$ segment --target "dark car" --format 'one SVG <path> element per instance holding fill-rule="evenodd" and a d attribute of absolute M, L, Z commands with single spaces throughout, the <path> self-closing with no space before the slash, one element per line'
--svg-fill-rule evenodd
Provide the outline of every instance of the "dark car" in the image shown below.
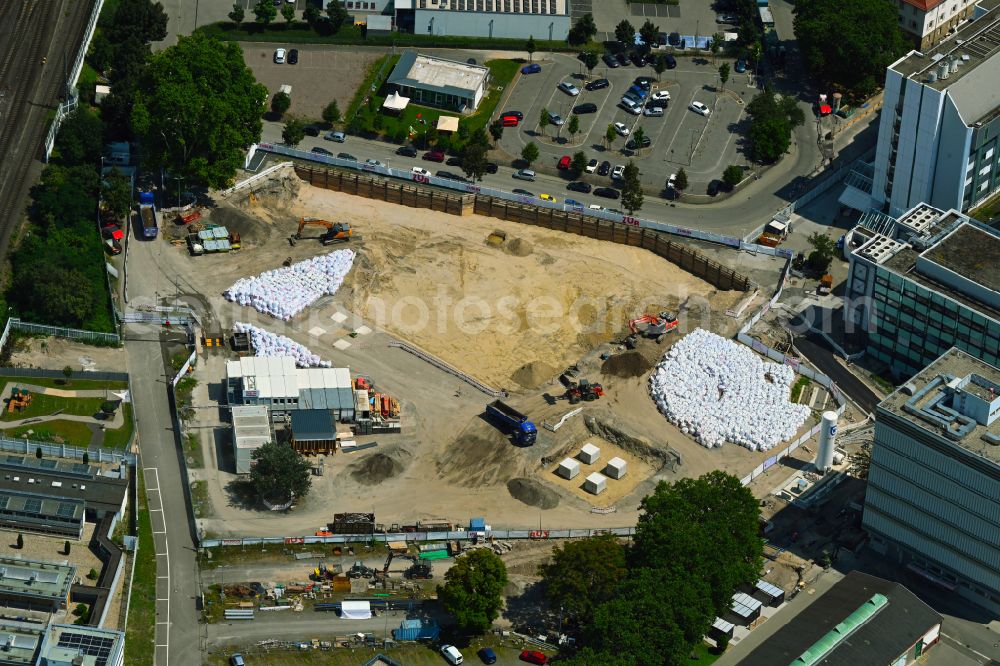
<path fill-rule="evenodd" d="M 611 163 L 605 159 L 599 166 L 597 170 L 597 174 L 601 176 L 606 176 L 610 173 L 611 167 Z"/>
<path fill-rule="evenodd" d="M 588 83 L 584 86 L 586 90 L 591 91 L 602 89 L 609 87 L 610 83 L 607 78 L 600 78 L 602 79 L 597 79 Z"/>
<path fill-rule="evenodd" d="M 633 83 L 633 85 L 638 87 L 647 92 L 651 90 L 653 80 L 649 77 L 642 76 L 640 77 L 636 77 Z"/>
<path fill-rule="evenodd" d="M 434 149 L 424 154 L 422 158 L 424 160 L 436 162 L 440 163 L 445 160 L 445 155 L 444 151 L 438 149 Z"/>
<path fill-rule="evenodd" d="M 304 127 L 304 133 L 309 136 L 319 136 L 323 128 L 318 125 L 312 124 Z"/>
<path fill-rule="evenodd" d="M 516 118 L 519 122 L 523 120 L 523 113 L 519 111 L 507 111 L 503 113 L 502 112 L 501 117 L 512 117 Z"/>
<path fill-rule="evenodd" d="M 498 172 L 498 164 L 490 162 L 486 164 L 485 169 L 487 173 L 494 174 Z"/>
<path fill-rule="evenodd" d="M 592 189 L 591 185 L 585 182 L 578 181 L 574 181 L 567 184 L 567 189 L 573 191 L 584 193 L 590 193 Z"/>
<path fill-rule="evenodd" d="M 642 137 L 641 148 L 648 148 L 651 144 L 651 139 L 647 135 Z M 626 144 L 626 148 L 630 150 L 636 150 L 636 142 L 634 138 L 629 140 Z"/>
<path fill-rule="evenodd" d="M 291 49 L 288 53 L 286 62 L 292 65 L 297 64 L 298 60 L 298 53 L 299 53 L 297 49 Z"/>
<path fill-rule="evenodd" d="M 608 53 L 606 53 L 602 56 L 602 60 L 608 68 L 615 68 L 619 67 L 619 63 L 613 55 Z"/>
<path fill-rule="evenodd" d="M 322 147 L 313 147 L 310 152 L 325 155 L 332 156 L 333 154 L 332 152 Z"/>
<path fill-rule="evenodd" d="M 490 647 L 485 647 L 480 649 L 477 653 L 477 655 L 484 664 L 495 664 L 497 660 L 497 657 L 495 653 Z"/>
<path fill-rule="evenodd" d="M 628 66 L 629 62 L 628 52 L 623 51 L 616 53 L 616 59 L 621 66 Z"/>
<path fill-rule="evenodd" d="M 452 157 L 447 159 L 446 164 L 449 166 L 461 166 L 462 161 L 461 157 Z"/>
<path fill-rule="evenodd" d="M 650 99 L 646 104 L 646 108 L 663 108 L 665 109 L 669 107 L 669 99 Z"/>
<path fill-rule="evenodd" d="M 742 73 L 746 72 L 747 68 L 747 62 L 743 59 L 738 59 L 735 64 L 734 69 L 736 73 Z"/>
<path fill-rule="evenodd" d="M 475 66 L 476 64 L 477 66 L 477 62 L 475 58 L 470 58 L 466 60 L 467 64 Z"/>
<path fill-rule="evenodd" d="M 668 36 L 668 45 L 675 47 L 680 47 L 681 43 L 681 37 L 678 32 L 671 32 Z"/>
<path fill-rule="evenodd" d="M 632 51 L 629 58 L 633 65 L 637 67 L 642 67 L 645 63 L 644 56 L 642 52 L 636 51 Z"/>
<path fill-rule="evenodd" d="M 464 176 L 447 171 L 441 170 L 436 173 L 436 176 L 440 178 L 457 181 L 464 182 L 468 182 Z"/>
<path fill-rule="evenodd" d="M 707 185 L 707 194 L 714 197 L 721 191 L 723 190 L 724 183 L 718 179 L 714 179 Z"/>
<path fill-rule="evenodd" d="M 620 198 L 620 194 L 619 190 L 613 188 L 607 187 L 599 187 L 594 190 L 593 193 L 596 196 L 612 199 L 616 200 Z"/>
<path fill-rule="evenodd" d="M 512 193 L 524 196 L 534 197 L 534 194 L 532 192 L 522 189 L 516 188 L 512 190 Z"/>
<path fill-rule="evenodd" d="M 345 152 L 337 153 L 337 158 L 350 161 L 358 161 L 356 157 L 350 154 Z"/>
<path fill-rule="evenodd" d="M 665 54 L 665 62 L 667 69 L 673 69 L 677 67 L 677 62 L 674 56 L 670 54 Z"/>
<path fill-rule="evenodd" d="M 402 146 L 396 150 L 396 154 L 407 157 L 417 157 L 418 151 L 414 147 L 410 146 Z"/>
<path fill-rule="evenodd" d="M 596 113 L 598 109 L 597 105 L 593 103 L 585 103 L 577 105 L 573 108 L 573 113 L 577 114 Z"/>

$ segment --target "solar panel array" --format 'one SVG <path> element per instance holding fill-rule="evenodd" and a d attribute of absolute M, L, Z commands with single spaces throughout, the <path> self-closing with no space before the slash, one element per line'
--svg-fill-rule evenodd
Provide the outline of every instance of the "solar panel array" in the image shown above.
<path fill-rule="evenodd" d="M 63 502 L 60 503 L 56 512 L 58 516 L 63 517 L 72 517 L 75 515 L 76 509 L 78 505 L 71 503 Z"/>
<path fill-rule="evenodd" d="M 42 500 L 33 498 L 25 499 L 23 511 L 29 513 L 40 513 L 42 505 Z"/>
<path fill-rule="evenodd" d="M 57 645 L 60 647 L 79 650 L 82 654 L 95 657 L 96 666 L 106 666 L 109 657 L 115 642 L 112 638 L 64 630 L 60 635 Z"/>

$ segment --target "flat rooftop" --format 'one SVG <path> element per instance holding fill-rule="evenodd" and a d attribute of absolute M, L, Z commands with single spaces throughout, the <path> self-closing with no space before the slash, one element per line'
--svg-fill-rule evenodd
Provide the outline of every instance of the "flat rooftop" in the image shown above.
<path fill-rule="evenodd" d="M 0 663 L 7 664 L 36 664 L 36 655 L 43 640 L 45 629 L 44 625 L 10 620 L 0 621 Z"/>
<path fill-rule="evenodd" d="M 0 594 L 65 602 L 67 599 L 76 574 L 76 567 L 38 561 L 7 558 L 0 558 Z"/>
<path fill-rule="evenodd" d="M 452 94 L 466 94 L 477 91 L 489 74 L 489 68 L 482 66 L 469 64 L 418 54 L 414 51 L 405 51 L 388 79 L 388 83 L 413 87 L 431 88 Z"/>
<path fill-rule="evenodd" d="M 951 299 L 969 308 L 994 319 L 1000 321 L 1000 310 L 978 300 L 970 297 L 958 290 L 934 280 L 915 270 L 917 258 L 921 255 L 909 246 L 905 246 L 880 265 L 928 289 L 934 290 Z"/>
<path fill-rule="evenodd" d="M 231 418 L 233 426 L 235 444 L 237 448 L 243 448 L 254 449 L 258 448 L 271 440 L 271 430 L 267 406 L 234 406 L 231 410 Z"/>
<path fill-rule="evenodd" d="M 962 224 L 953 232 L 926 252 L 925 257 L 965 277 L 994 291 L 1000 291 L 1000 237 L 970 224 Z"/>
<path fill-rule="evenodd" d="M 1000 402 L 1000 370 L 959 349 L 952 348 L 910 379 L 908 383 L 898 389 L 879 404 L 879 409 L 886 410 L 928 432 L 946 438 L 954 444 L 993 463 L 1000 464 L 1000 444 L 994 444 L 989 440 L 1000 442 L 1000 419 L 983 423 L 967 418 L 950 419 L 947 410 L 954 409 L 954 403 L 947 397 L 955 390 L 949 387 L 949 378 L 960 380 L 974 375 L 973 381 L 956 386 L 962 391 L 978 398 L 985 403 Z M 992 395 L 989 390 L 992 384 L 995 388 Z M 957 410 L 963 417 L 967 412 Z"/>
<path fill-rule="evenodd" d="M 125 640 L 124 634 L 118 631 L 87 626 L 69 625 L 52 625 L 47 629 L 45 641 L 39 653 L 39 661 L 47 660 L 51 663 L 72 663 L 75 657 L 84 657 L 83 664 L 92 664 L 96 666 L 104 666 L 117 664 L 121 658 Z"/>

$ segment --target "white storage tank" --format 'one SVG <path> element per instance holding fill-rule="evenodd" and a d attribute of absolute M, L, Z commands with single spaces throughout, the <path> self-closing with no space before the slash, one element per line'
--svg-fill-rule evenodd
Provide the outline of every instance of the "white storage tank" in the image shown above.
<path fill-rule="evenodd" d="M 559 465 L 557 472 L 558 475 L 566 479 L 573 479 L 579 474 L 580 468 L 580 462 L 571 458 L 565 458 Z"/>
<path fill-rule="evenodd" d="M 594 464 L 600 459 L 600 448 L 590 443 L 586 443 L 581 449 L 577 457 L 582 462 L 585 464 Z"/>
<path fill-rule="evenodd" d="M 594 472 L 586 477 L 584 485 L 584 490 L 594 495 L 598 495 L 606 490 L 606 477 L 598 472 Z"/>
<path fill-rule="evenodd" d="M 838 416 L 836 412 L 831 411 L 827 411 L 822 414 L 819 447 L 815 464 L 818 471 L 825 472 L 831 469 L 834 458 Z"/>
<path fill-rule="evenodd" d="M 603 471 L 603 474 L 608 477 L 614 479 L 620 479 L 624 477 L 627 471 L 627 462 L 617 456 L 608 461 Z"/>

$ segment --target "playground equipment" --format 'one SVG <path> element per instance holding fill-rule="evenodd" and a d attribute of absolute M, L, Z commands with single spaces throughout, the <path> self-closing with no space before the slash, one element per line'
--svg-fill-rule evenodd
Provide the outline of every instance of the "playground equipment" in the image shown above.
<path fill-rule="evenodd" d="M 33 396 L 30 392 L 24 389 L 14 388 L 12 390 L 11 396 L 8 401 L 8 413 L 20 412 L 27 408 L 30 404 Z"/>

